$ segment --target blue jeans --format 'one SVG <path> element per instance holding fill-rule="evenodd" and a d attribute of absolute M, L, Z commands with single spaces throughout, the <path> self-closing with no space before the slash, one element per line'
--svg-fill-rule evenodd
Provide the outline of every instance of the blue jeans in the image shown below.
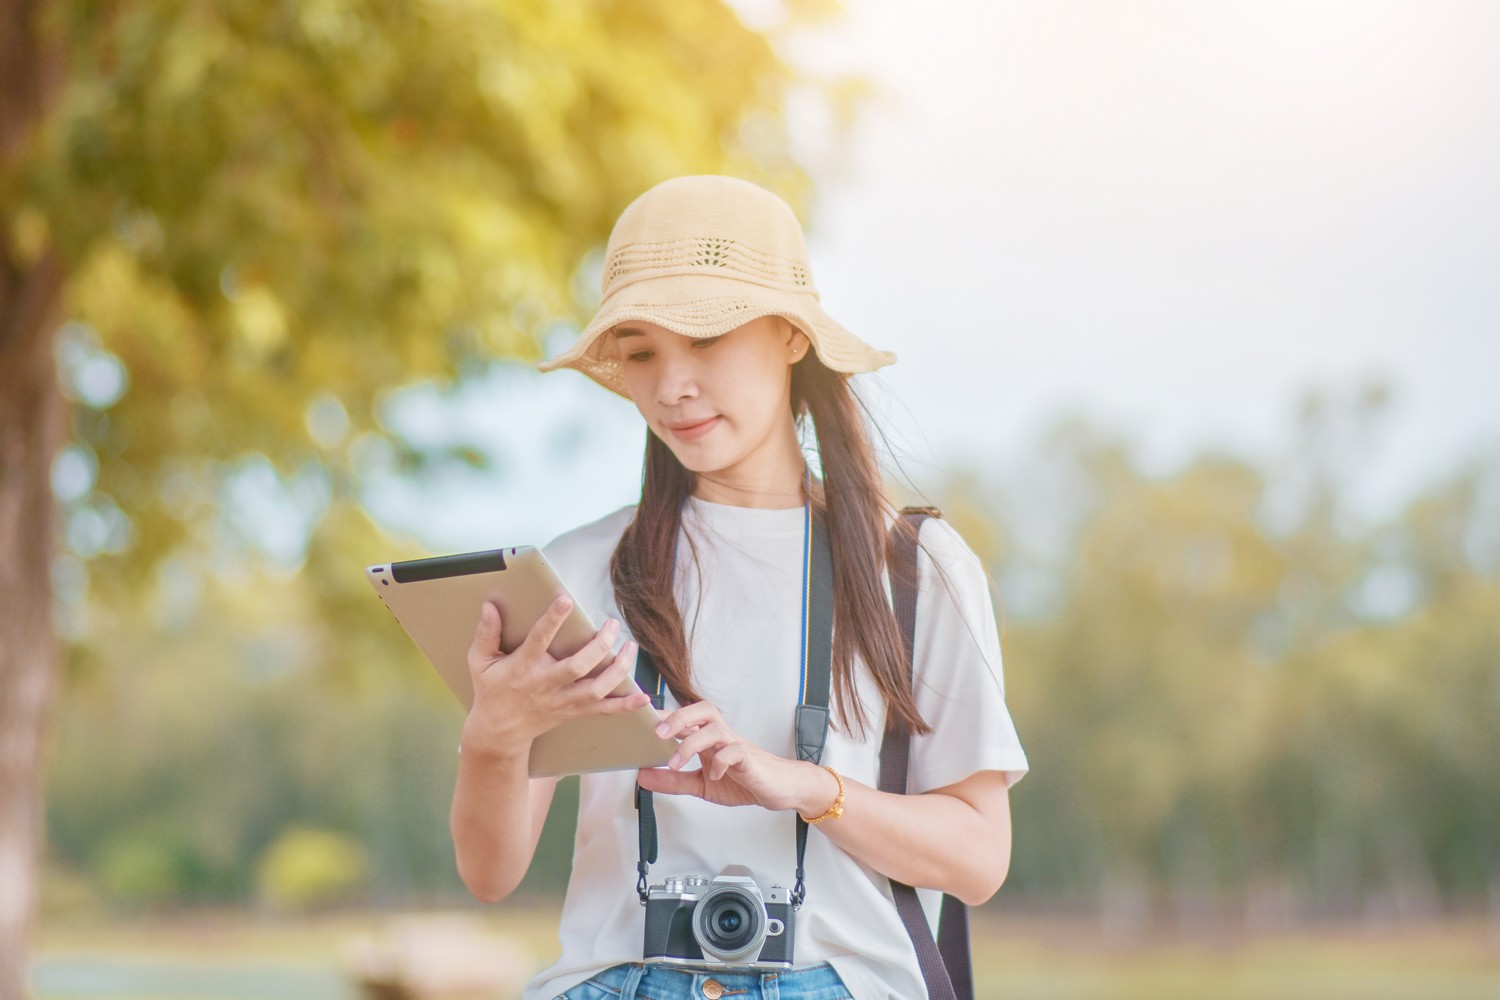
<path fill-rule="evenodd" d="M 616 965 L 562 994 L 555 1000 L 704 1000 L 721 997 L 731 1000 L 853 1000 L 835 970 L 827 963 L 794 970 L 719 972 L 703 968 L 686 968 L 636 962 Z"/>

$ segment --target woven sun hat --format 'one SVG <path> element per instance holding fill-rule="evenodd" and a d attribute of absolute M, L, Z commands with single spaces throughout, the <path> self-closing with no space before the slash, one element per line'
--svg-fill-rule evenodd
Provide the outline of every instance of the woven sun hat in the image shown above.
<path fill-rule="evenodd" d="M 569 350 L 536 366 L 543 372 L 571 366 L 621 396 L 630 397 L 607 335 L 613 326 L 628 321 L 646 321 L 695 339 L 720 335 L 765 315 L 785 316 L 807 336 L 819 360 L 830 369 L 851 374 L 870 371 L 897 360 L 894 353 L 878 350 L 857 337 L 825 313 L 813 281 L 803 234 L 794 212 L 778 195 L 750 182 L 729 176 L 693 175 L 666 180 L 646 190 L 622 211 L 607 244 L 602 277 L 602 299 L 595 315 Z"/>

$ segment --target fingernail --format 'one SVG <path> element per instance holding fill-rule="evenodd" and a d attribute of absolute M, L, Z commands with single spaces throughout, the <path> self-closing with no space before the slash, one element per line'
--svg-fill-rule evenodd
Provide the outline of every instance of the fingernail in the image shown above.
<path fill-rule="evenodd" d="M 560 610 L 570 607 L 571 603 L 566 596 L 559 596 L 554 603 L 554 607 Z"/>
<path fill-rule="evenodd" d="M 657 726 L 655 732 L 658 737 L 665 737 L 669 730 L 669 726 L 664 722 Z"/>
<path fill-rule="evenodd" d="M 680 756 L 675 754 L 668 760 L 667 766 L 674 769 L 678 768 L 680 763 Z"/>
<path fill-rule="evenodd" d="M 620 628 L 620 623 L 617 619 L 611 618 L 606 621 L 605 626 L 606 631 L 612 635 L 618 632 Z"/>

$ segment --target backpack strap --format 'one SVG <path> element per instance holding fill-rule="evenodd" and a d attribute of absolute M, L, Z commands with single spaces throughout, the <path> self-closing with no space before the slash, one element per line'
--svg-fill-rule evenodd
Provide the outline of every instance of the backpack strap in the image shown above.
<path fill-rule="evenodd" d="M 967 907 L 955 897 L 944 893 L 938 936 L 935 942 L 915 888 L 891 879 L 893 897 L 903 923 L 914 946 L 931 1000 L 973 1000 Z M 893 525 L 888 542 L 888 565 L 895 615 L 900 629 L 909 682 L 915 684 L 915 657 L 914 653 L 918 576 L 915 545 L 924 519 L 943 516 L 937 507 L 904 507 L 900 514 L 913 530 L 900 534 Z M 879 790 L 900 794 L 906 794 L 911 730 L 901 718 L 891 714 L 881 749 Z"/>

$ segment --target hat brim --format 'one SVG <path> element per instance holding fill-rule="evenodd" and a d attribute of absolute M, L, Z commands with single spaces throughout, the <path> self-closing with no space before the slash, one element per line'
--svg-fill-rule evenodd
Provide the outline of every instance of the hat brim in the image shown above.
<path fill-rule="evenodd" d="M 702 338 L 721 335 L 766 315 L 783 315 L 807 335 L 820 361 L 830 369 L 851 374 L 870 371 L 896 361 L 896 355 L 865 343 L 828 315 L 814 293 L 773 288 L 720 275 L 674 274 L 626 285 L 605 301 L 574 344 L 559 356 L 537 364 L 537 369 L 544 372 L 566 367 L 576 368 L 609 390 L 630 399 L 619 361 L 609 356 L 608 333 L 613 326 L 632 320 L 648 322 L 689 337 Z"/>

